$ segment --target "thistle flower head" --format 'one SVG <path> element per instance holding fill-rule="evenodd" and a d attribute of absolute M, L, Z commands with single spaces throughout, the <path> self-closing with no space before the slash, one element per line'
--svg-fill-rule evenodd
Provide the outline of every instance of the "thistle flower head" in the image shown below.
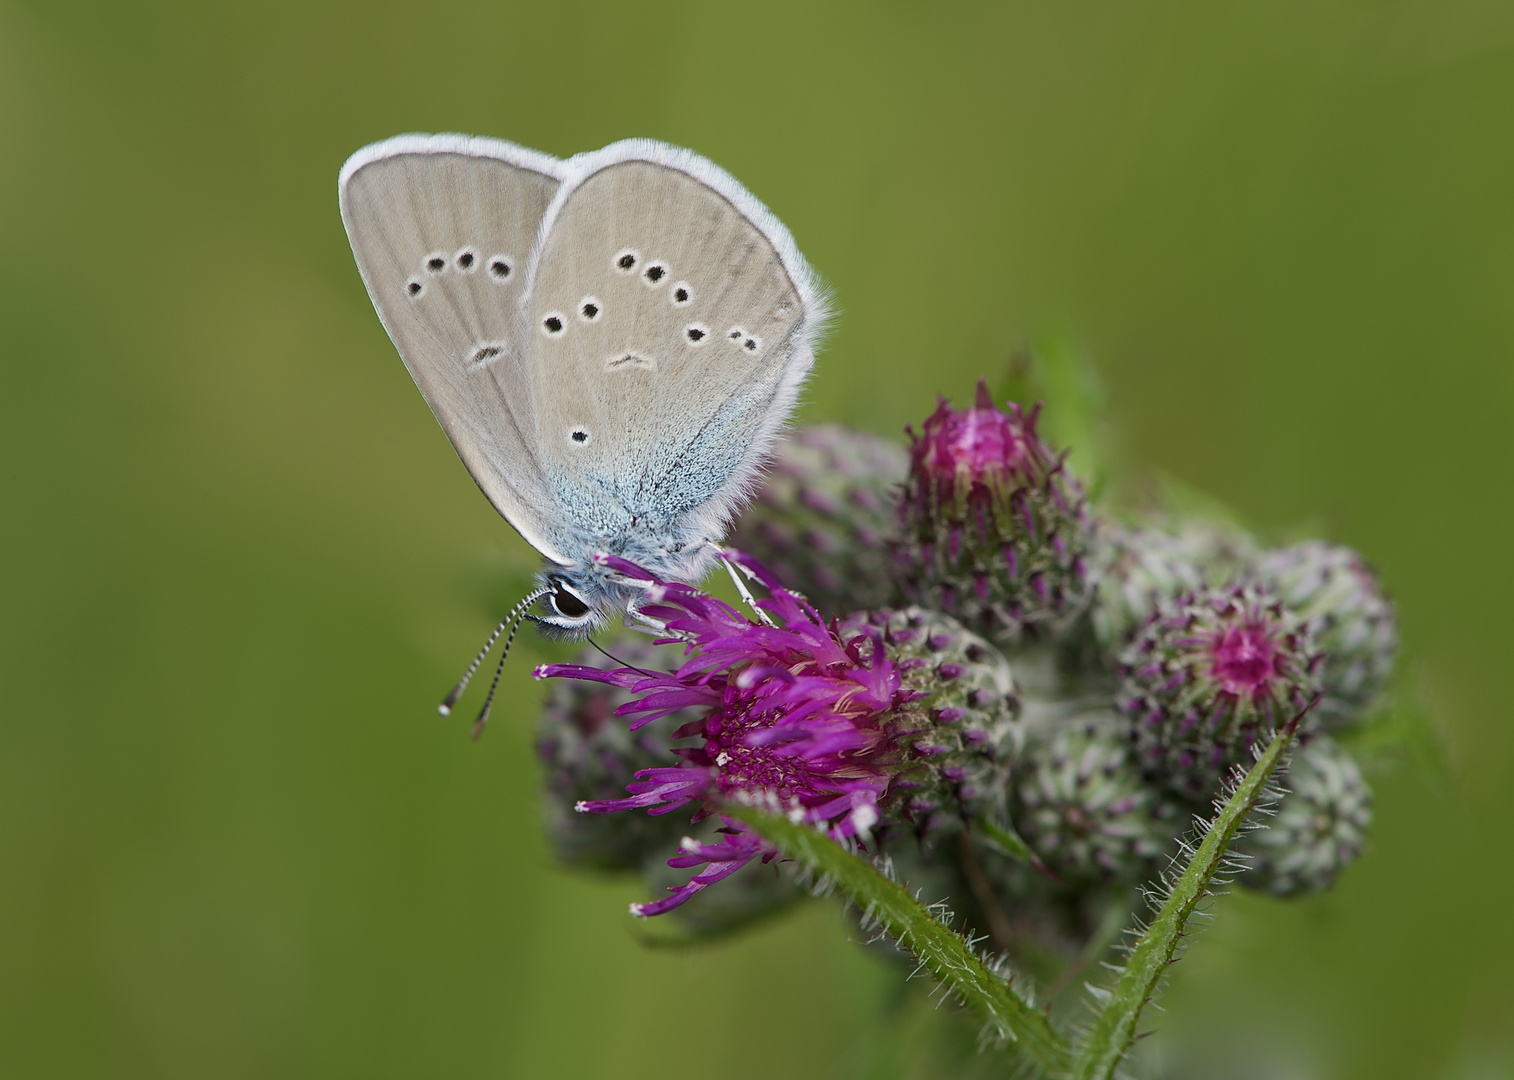
<path fill-rule="evenodd" d="M 716 812 L 728 801 L 756 803 L 825 828 L 834 838 L 866 838 L 888 802 L 892 781 L 910 757 L 907 741 L 899 736 L 898 722 L 918 694 L 906 687 L 879 634 L 860 634 L 845 641 L 810 608 L 755 561 L 737 554 L 731 558 L 769 588 L 771 597 L 759 602 L 775 625 L 754 622 L 723 602 L 684 584 L 658 582 L 634 564 L 601 555 L 612 570 L 647 583 L 640 614 L 665 626 L 669 639 L 685 643 L 687 659 L 677 671 L 600 669 L 574 664 L 538 667 L 537 677 L 561 676 L 604 683 L 630 691 L 635 699 L 615 709 L 635 729 L 682 709 L 697 708 L 701 717 L 680 727 L 674 736 L 694 743 L 673 750 L 682 760 L 675 766 L 640 770 L 624 798 L 580 802 L 577 809 L 588 814 L 643 809 L 658 816 L 692 805 L 695 821 Z M 775 851 L 735 819 L 726 819 L 725 839 L 713 846 L 686 839 L 673 867 L 708 867 L 664 900 L 632 908 L 635 914 L 652 915 L 667 911 L 758 857 L 771 858 Z"/>
<path fill-rule="evenodd" d="M 897 496 L 908 470 L 908 455 L 899 443 L 833 424 L 797 430 L 779 443 L 763 484 L 734 527 L 730 542 L 763 562 L 784 582 L 824 613 L 838 613 L 882 606 L 894 600 L 887 543 L 898 529 Z"/>
<path fill-rule="evenodd" d="M 1326 736 L 1315 736 L 1297 751 L 1282 782 L 1285 791 L 1273 817 L 1263 827 L 1242 837 L 1236 847 L 1237 852 L 1251 857 L 1251 867 L 1238 879 L 1245 885 L 1285 897 L 1325 890 L 1362 851 L 1372 816 L 1372 795 L 1353 757 Z"/>
<path fill-rule="evenodd" d="M 1392 671 L 1397 649 L 1396 619 L 1393 607 L 1384 595 L 1379 582 L 1358 553 L 1345 546 L 1314 540 L 1264 554 L 1257 562 L 1255 576 L 1271 585 L 1288 605 L 1310 623 L 1318 647 L 1323 654 L 1320 676 L 1325 695 L 1317 709 L 1323 726 L 1336 729 L 1366 708 L 1384 687 Z"/>
<path fill-rule="evenodd" d="M 971 629 L 1004 643 L 1054 632 L 1085 606 L 1091 591 L 1085 560 L 1091 532 L 1081 485 L 1067 473 L 1062 460 L 1036 433 L 1038 409 L 1025 413 L 1011 403 L 1004 412 L 995 407 L 982 381 L 973 406 L 956 411 L 943 399 L 912 441 L 910 472 L 900 510 L 903 537 L 896 543 L 896 565 L 907 595 L 916 603 L 951 613 Z"/>
<path fill-rule="evenodd" d="M 1137 629 L 1120 657 L 1119 672 L 1123 682 L 1117 699 L 1141 768 L 1152 778 L 1191 798 L 1202 799 L 1214 792 L 1228 768 L 1242 762 L 1256 740 L 1301 710 L 1315 693 L 1319 660 L 1307 623 L 1287 608 L 1272 590 L 1253 584 L 1201 589 L 1164 603 Z"/>

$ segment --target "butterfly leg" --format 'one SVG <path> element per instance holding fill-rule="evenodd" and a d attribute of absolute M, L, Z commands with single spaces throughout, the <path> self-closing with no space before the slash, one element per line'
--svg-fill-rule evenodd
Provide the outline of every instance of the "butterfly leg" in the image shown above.
<path fill-rule="evenodd" d="M 640 625 L 632 629 L 646 629 L 659 634 L 671 634 L 665 623 L 646 614 L 640 610 L 640 605 L 633 599 L 627 606 L 626 613 L 629 620 L 633 620 Z"/>
<path fill-rule="evenodd" d="M 741 577 L 735 564 L 729 559 L 725 557 L 725 552 L 720 549 L 720 561 L 726 570 L 741 597 L 753 611 L 761 622 L 769 627 L 776 625 L 766 611 L 758 606 L 756 600 L 746 583 Z"/>

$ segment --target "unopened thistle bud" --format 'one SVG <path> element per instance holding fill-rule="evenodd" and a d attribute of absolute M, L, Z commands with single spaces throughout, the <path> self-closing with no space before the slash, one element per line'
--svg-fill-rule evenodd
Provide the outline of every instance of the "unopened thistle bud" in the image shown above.
<path fill-rule="evenodd" d="M 1150 779 L 1190 798 L 1203 800 L 1213 793 L 1230 767 L 1249 761 L 1251 745 L 1302 711 L 1317 690 L 1319 660 L 1307 624 L 1266 587 L 1248 584 L 1199 590 L 1162 604 L 1135 632 L 1120 657 L 1118 707 L 1125 714 L 1127 734 L 1137 753 L 1137 764 Z"/>
<path fill-rule="evenodd" d="M 632 699 L 630 692 L 600 682 L 554 680 L 539 721 L 537 751 L 545 770 L 545 819 L 553 852 L 565 864 L 605 870 L 639 870 L 649 857 L 673 848 L 689 828 L 687 820 L 641 815 L 590 815 L 574 812 L 579 801 L 619 798 L 638 771 L 677 764 L 670 745 L 675 729 L 698 716 L 697 710 L 685 710 L 656 720 L 633 732 L 614 710 Z M 645 635 L 629 634 L 615 640 L 608 650 L 633 667 L 665 665 L 679 662 L 678 650 L 655 646 Z M 618 665 L 593 649 L 585 649 L 574 663 L 602 669 Z"/>
<path fill-rule="evenodd" d="M 840 623 L 839 636 L 851 641 L 865 634 L 878 636 L 900 675 L 902 690 L 910 702 L 899 710 L 891 728 L 897 744 L 908 747 L 917 765 L 904 770 L 894 782 L 902 817 L 924 835 L 934 835 L 960 827 L 965 817 L 1003 817 L 1010 766 L 1022 739 L 1017 691 L 1009 664 L 994 646 L 946 615 L 918 608 L 857 614 Z"/>
<path fill-rule="evenodd" d="M 1159 604 L 1200 588 L 1226 584 L 1253 563 L 1255 548 L 1250 536 L 1238 529 L 1205 521 L 1190 521 L 1173 530 L 1147 527 L 1124 527 L 1106 523 L 1096 534 L 1092 559 L 1098 591 L 1090 613 L 1096 641 L 1106 653 L 1117 653 L 1132 630 L 1154 612 Z"/>
<path fill-rule="evenodd" d="M 1355 550 L 1316 539 L 1265 554 L 1257 562 L 1256 577 L 1272 586 L 1288 605 L 1311 624 L 1317 646 L 1324 655 L 1320 675 L 1325 695 L 1317 710 L 1324 727 L 1339 727 L 1367 706 L 1383 688 L 1391 673 L 1398 644 L 1394 608 L 1384 595 L 1376 577 Z"/>
<path fill-rule="evenodd" d="M 897 497 L 908 470 L 908 454 L 898 443 L 834 424 L 797 430 L 779 443 L 762 488 L 732 529 L 731 544 L 754 555 L 822 612 L 837 613 L 885 605 L 894 598 L 887 542 L 898 530 Z"/>
<path fill-rule="evenodd" d="M 1139 878 L 1151 870 L 1151 862 L 1170 846 L 1177 816 L 1156 790 L 1144 783 L 1124 740 L 1117 734 L 1112 716 L 1109 722 L 1062 730 L 1046 741 L 1030 744 L 1017 771 L 1013 787 L 1013 821 L 1020 835 L 1051 870 L 1067 882 Z"/>
<path fill-rule="evenodd" d="M 1286 792 L 1265 827 L 1243 835 L 1235 850 L 1251 857 L 1251 867 L 1237 879 L 1243 884 L 1284 897 L 1326 890 L 1363 849 L 1372 814 L 1372 794 L 1353 758 L 1326 736 L 1316 736 L 1294 754 L 1289 771 L 1280 781 Z"/>
<path fill-rule="evenodd" d="M 1130 632 L 1151 614 L 1161 602 L 1203 587 L 1202 571 L 1178 536 L 1151 529 L 1134 529 L 1106 526 L 1100 534 L 1094 561 L 1098 592 L 1090 615 L 1097 643 L 1107 652 L 1116 652 Z"/>
<path fill-rule="evenodd" d="M 944 399 L 912 441 L 910 474 L 901 507 L 902 538 L 896 547 L 896 572 L 913 602 L 950 613 L 968 627 L 1004 644 L 1054 634 L 1085 607 L 1092 591 L 1086 563 L 1091 529 L 1081 485 L 1066 471 L 1063 460 L 1036 434 L 1037 409 L 1024 413 L 1012 403 L 1005 412 L 995 408 L 985 383 L 980 382 L 974 406 L 956 411 Z"/>

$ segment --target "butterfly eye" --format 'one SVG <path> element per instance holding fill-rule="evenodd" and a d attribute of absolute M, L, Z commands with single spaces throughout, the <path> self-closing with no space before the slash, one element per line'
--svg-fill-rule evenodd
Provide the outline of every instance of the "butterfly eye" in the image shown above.
<path fill-rule="evenodd" d="M 603 307 L 598 298 L 593 296 L 587 296 L 580 302 L 578 313 L 580 320 L 586 323 L 591 323 L 598 319 L 603 313 Z"/>
<path fill-rule="evenodd" d="M 434 275 L 442 273 L 446 269 L 447 263 L 446 257 L 440 253 L 434 253 L 426 257 L 424 264 L 424 269 L 429 273 Z"/>
<path fill-rule="evenodd" d="M 543 319 L 542 326 L 545 334 L 549 337 L 555 337 L 561 334 L 565 328 L 565 323 L 563 317 L 560 313 L 551 313 Z"/>
<path fill-rule="evenodd" d="M 589 433 L 583 429 L 576 429 L 571 432 L 570 437 L 575 443 L 584 444 L 588 442 L 590 438 Z"/>
<path fill-rule="evenodd" d="M 553 590 L 549 597 L 553 606 L 560 615 L 570 619 L 581 619 L 589 613 L 590 608 L 583 600 L 570 591 L 561 582 L 553 581 Z"/>
<path fill-rule="evenodd" d="M 691 324 L 685 328 L 686 340 L 691 347 L 697 347 L 703 344 L 709 336 L 708 328 L 699 324 Z"/>
<path fill-rule="evenodd" d="M 423 285 L 420 280 L 412 278 L 408 282 L 406 288 L 407 294 L 412 298 L 418 298 L 423 291 Z"/>
<path fill-rule="evenodd" d="M 614 256 L 613 261 L 614 268 L 619 272 L 628 274 L 633 272 L 640 259 L 639 253 L 632 249 L 623 249 Z"/>
<path fill-rule="evenodd" d="M 670 296 L 671 302 L 676 306 L 684 306 L 691 302 L 693 297 L 691 286 L 686 282 L 676 282 L 673 287 Z"/>
<path fill-rule="evenodd" d="M 488 269 L 490 276 L 499 281 L 507 279 L 513 271 L 513 262 L 508 256 L 500 255 L 490 256 L 488 263 Z"/>
<path fill-rule="evenodd" d="M 668 274 L 668 270 L 665 264 L 659 261 L 654 261 L 648 265 L 643 274 L 644 281 L 652 288 L 659 287 Z"/>
<path fill-rule="evenodd" d="M 472 250 L 464 249 L 456 253 L 454 257 L 454 261 L 459 271 L 465 273 L 472 272 L 476 267 L 476 255 Z"/>
<path fill-rule="evenodd" d="M 761 346 L 761 339 L 754 337 L 747 337 L 742 343 L 742 347 L 747 351 L 753 353 L 757 352 Z"/>

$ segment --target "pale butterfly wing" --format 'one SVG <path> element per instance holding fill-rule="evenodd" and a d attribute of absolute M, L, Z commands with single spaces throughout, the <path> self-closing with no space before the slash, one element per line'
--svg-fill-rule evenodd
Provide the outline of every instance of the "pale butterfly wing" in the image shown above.
<path fill-rule="evenodd" d="M 598 541 L 641 531 L 675 555 L 687 543 L 718 539 L 784 421 L 813 362 L 813 342 L 823 315 L 813 277 L 783 225 L 729 175 L 690 151 L 635 139 L 569 161 L 570 174 L 546 215 L 528 286 L 528 330 L 538 463 L 575 527 Z"/>
<path fill-rule="evenodd" d="M 552 526 L 561 512 L 534 459 L 535 434 L 521 306 L 529 256 L 543 218 L 566 173 L 562 161 L 502 141 L 454 135 L 396 137 L 360 150 L 345 164 L 340 177 L 341 214 L 364 281 L 378 313 L 416 383 L 475 481 L 494 505 L 532 545 L 553 561 L 566 562 Z"/>

